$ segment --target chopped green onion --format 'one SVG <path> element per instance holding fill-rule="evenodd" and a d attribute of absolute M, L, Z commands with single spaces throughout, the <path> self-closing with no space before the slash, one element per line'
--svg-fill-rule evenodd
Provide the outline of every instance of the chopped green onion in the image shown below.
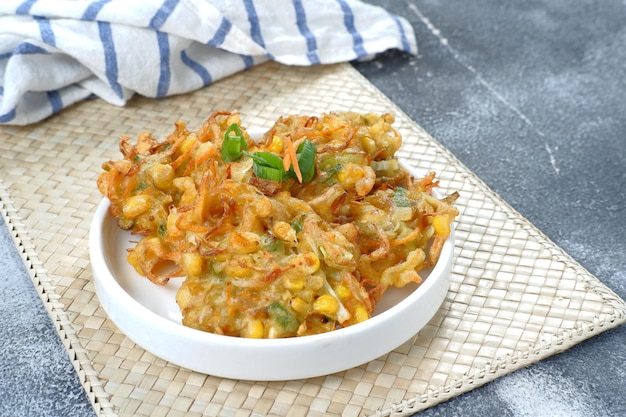
<path fill-rule="evenodd" d="M 394 204 L 398 207 L 411 207 L 412 205 L 407 195 L 407 191 L 405 188 L 401 187 L 396 187 L 394 190 L 393 199 L 392 197 Z"/>
<path fill-rule="evenodd" d="M 343 166 L 349 163 L 353 163 L 359 165 L 365 165 L 369 164 L 368 155 L 363 152 L 357 153 L 350 151 L 344 151 L 344 152 L 336 154 L 325 155 L 319 162 L 319 166 L 320 170 L 327 171 L 337 166 Z"/>
<path fill-rule="evenodd" d="M 283 168 L 283 162 L 279 155 L 269 152 L 264 152 L 259 152 L 251 153 L 247 152 L 243 152 L 243 154 L 251 158 L 255 163 L 259 165 L 264 166 L 275 168 Z"/>
<path fill-rule="evenodd" d="M 277 302 L 273 302 L 267 307 L 267 312 L 271 319 L 286 331 L 289 332 L 295 332 L 298 328 L 300 324 L 294 314 L 281 304 Z"/>
<path fill-rule="evenodd" d="M 301 218 L 294 219 L 290 224 L 292 228 L 297 232 L 295 233 L 300 233 L 302 230 L 304 221 L 304 217 L 299 217 Z"/>
<path fill-rule="evenodd" d="M 271 252 L 276 252 L 282 249 L 283 245 L 281 240 L 269 235 L 265 240 L 264 245 L 264 249 Z"/>
<path fill-rule="evenodd" d="M 136 186 L 134 190 L 135 191 L 142 191 L 148 189 L 149 187 L 148 183 L 144 181 L 140 181 Z"/>
<path fill-rule="evenodd" d="M 221 155 L 222 153 L 222 160 L 226 162 L 231 162 L 240 159 L 247 146 L 243 133 L 240 128 L 235 122 L 229 126 L 224 135 L 224 140 L 222 144 Z"/>
<path fill-rule="evenodd" d="M 222 146 L 222 159 L 226 162 L 231 162 L 239 159 L 244 155 L 253 159 L 253 171 L 257 177 L 278 182 L 282 182 L 288 177 L 297 178 L 292 166 L 287 173 L 284 168 L 284 161 L 279 155 L 271 152 L 246 152 L 247 145 L 242 132 L 237 124 L 233 124 L 227 129 Z M 302 174 L 303 182 L 310 182 L 313 178 L 315 174 L 315 164 L 316 148 L 310 141 L 305 140 L 298 147 L 296 153 L 296 157 Z"/>
<path fill-rule="evenodd" d="M 253 153 L 243 152 L 243 154 L 253 159 L 253 170 L 256 176 L 260 178 L 278 182 L 284 181 L 285 177 L 285 172 L 283 168 L 283 162 L 279 155 L 269 152 L 257 152 Z"/>
<path fill-rule="evenodd" d="M 255 162 L 253 165 L 253 170 L 256 176 L 259 178 L 265 179 L 277 182 L 283 182 L 285 178 L 285 171 L 281 168 L 276 168 L 260 165 Z"/>

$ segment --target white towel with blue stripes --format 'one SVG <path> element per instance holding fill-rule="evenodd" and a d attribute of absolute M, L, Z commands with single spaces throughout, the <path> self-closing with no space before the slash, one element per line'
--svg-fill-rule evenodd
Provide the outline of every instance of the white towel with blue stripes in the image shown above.
<path fill-rule="evenodd" d="M 366 59 L 387 49 L 398 49 L 414 55 L 417 51 L 414 33 L 408 21 L 381 8 L 354 0 L 10 0 L 0 0 L 0 124 L 24 125 L 40 121 L 79 101 L 98 97 L 112 104 L 122 106 L 135 94 L 156 98 L 194 91 L 227 76 L 268 60 L 290 65 L 315 65 Z"/>

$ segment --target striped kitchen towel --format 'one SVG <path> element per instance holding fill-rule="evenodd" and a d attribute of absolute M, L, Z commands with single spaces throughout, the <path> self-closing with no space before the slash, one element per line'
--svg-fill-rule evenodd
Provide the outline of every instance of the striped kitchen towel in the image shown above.
<path fill-rule="evenodd" d="M 23 125 L 39 121 L 81 100 L 98 97 L 112 104 L 122 106 L 135 94 L 156 98 L 193 91 L 234 73 L 268 60 L 274 60 L 287 65 L 315 65 L 365 59 L 388 49 L 398 49 L 415 55 L 417 51 L 414 33 L 407 21 L 380 8 L 354 0 L 30 0 L 0 0 L 0 124 Z"/>

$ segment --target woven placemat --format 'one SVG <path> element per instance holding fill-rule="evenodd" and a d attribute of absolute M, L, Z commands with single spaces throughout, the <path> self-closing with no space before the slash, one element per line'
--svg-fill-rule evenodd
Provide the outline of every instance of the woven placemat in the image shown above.
<path fill-rule="evenodd" d="M 0 208 L 33 280 L 96 412 L 102 416 L 154 416 L 235 415 L 240 416 L 409 415 L 467 391 L 503 375 L 568 348 L 585 339 L 626 321 L 626 304 L 504 202 L 461 163 L 347 64 L 319 67 L 288 67 L 269 62 L 194 93 L 160 100 L 134 98 L 126 108 L 117 108 L 98 100 L 81 103 L 38 125 L 0 128 Z M 421 332 L 395 351 L 357 368 L 324 377 L 286 382 L 255 382 L 224 379 L 192 372 L 163 361 L 134 344 L 109 321 L 95 294 L 88 253 L 88 230 L 94 211 L 101 198 L 95 182 L 104 160 L 119 158 L 118 144 L 121 134 L 135 135 L 148 129 L 161 138 L 172 131 L 174 120 L 182 119 L 195 130 L 209 114 L 218 109 L 240 110 L 246 126 L 269 126 L 278 116 L 295 113 L 314 115 L 327 111 L 394 112 L 396 125 L 405 139 L 401 154 L 422 171 L 436 170 L 445 192 L 457 190 L 461 193 L 451 288 L 439 312 Z"/>

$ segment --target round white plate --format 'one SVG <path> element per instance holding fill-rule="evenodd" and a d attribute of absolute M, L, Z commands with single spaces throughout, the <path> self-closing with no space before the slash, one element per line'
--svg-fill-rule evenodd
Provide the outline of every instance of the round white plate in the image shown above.
<path fill-rule="evenodd" d="M 279 339 L 248 339 L 213 334 L 186 327 L 181 324 L 181 313 L 175 301 L 176 292 L 181 283 L 181 279 L 173 279 L 165 286 L 158 286 L 138 274 L 126 259 L 126 250 L 139 238 L 119 228 L 116 219 L 108 213 L 109 201 L 105 198 L 97 208 L 90 230 L 90 254 L 96 292 L 105 311 L 118 328 L 140 346 L 157 356 L 180 366 L 199 372 L 226 378 L 253 380 L 289 380 L 321 376 L 345 370 L 368 362 L 393 350 L 414 336 L 435 314 L 447 294 L 454 247 L 454 228 L 444 246 L 438 262 L 428 275 L 423 270 L 421 275 L 426 278 L 420 286 L 408 285 L 402 289 L 390 288 L 378 303 L 373 317 L 366 321 L 349 327 L 318 335 Z"/>

